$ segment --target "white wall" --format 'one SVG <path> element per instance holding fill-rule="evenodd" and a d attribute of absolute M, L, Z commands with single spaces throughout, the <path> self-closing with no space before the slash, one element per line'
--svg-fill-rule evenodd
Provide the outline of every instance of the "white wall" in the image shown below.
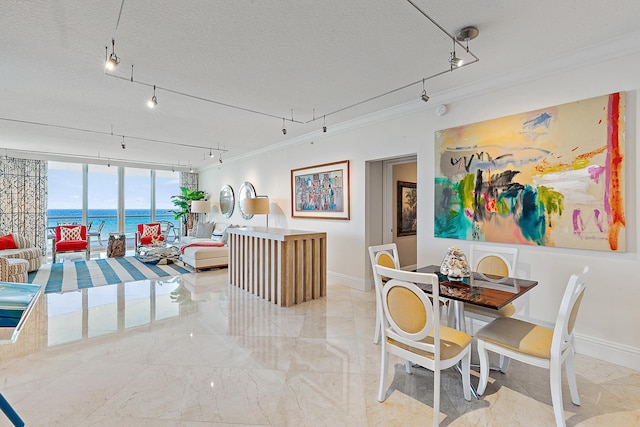
<path fill-rule="evenodd" d="M 270 226 L 326 231 L 328 235 L 328 268 L 330 281 L 366 290 L 370 274 L 366 252 L 365 201 L 365 161 L 418 153 L 418 261 L 420 265 L 439 263 L 447 248 L 454 244 L 468 251 L 469 242 L 434 238 L 432 200 L 434 176 L 434 131 L 441 129 L 621 91 L 627 91 L 626 140 L 626 221 L 627 253 L 614 253 L 520 245 L 523 272 L 540 283 L 531 293 L 530 316 L 543 322 L 553 322 L 569 275 L 587 265 L 591 268 L 589 285 L 577 324 L 576 351 L 635 368 L 640 367 L 640 316 L 636 307 L 640 299 L 640 265 L 637 248 L 638 197 L 635 184 L 638 161 L 636 154 L 638 111 L 637 91 L 640 86 L 640 53 L 628 51 L 625 56 L 567 71 L 550 71 L 545 63 L 546 77 L 530 79 L 536 74 L 530 70 L 520 73 L 531 81 L 515 84 L 520 76 L 509 74 L 495 80 L 433 96 L 428 104 L 420 103 L 399 107 L 394 117 L 388 118 L 395 111 L 387 111 L 376 116 L 364 118 L 350 130 L 329 129 L 327 134 L 315 134 L 297 145 L 228 163 L 201 172 L 201 188 L 216 195 L 223 184 L 230 184 L 236 191 L 245 179 L 254 184 L 258 194 L 267 194 L 279 209 L 270 216 Z M 334 221 L 290 218 L 290 169 L 345 159 L 351 160 L 351 221 Z M 440 103 L 448 103 L 449 113 L 438 118 L 432 110 Z M 227 222 L 244 223 L 237 211 Z M 264 217 L 256 217 L 249 223 L 264 226 Z M 571 68 L 564 56 L 560 68 Z M 412 108 L 418 111 L 402 114 Z"/>

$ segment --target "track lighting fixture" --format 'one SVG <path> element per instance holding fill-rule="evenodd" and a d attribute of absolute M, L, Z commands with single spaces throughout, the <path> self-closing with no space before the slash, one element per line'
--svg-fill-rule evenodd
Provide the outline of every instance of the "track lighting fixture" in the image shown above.
<path fill-rule="evenodd" d="M 323 133 L 326 133 L 327 132 L 326 119 L 326 115 L 324 115 L 323 118 L 323 128 L 322 126 Z"/>
<path fill-rule="evenodd" d="M 211 148 L 210 147 L 209 153 L 209 157 L 212 158 L 214 157 L 213 153 Z"/>
<path fill-rule="evenodd" d="M 425 79 L 423 78 L 422 82 L 423 86 L 423 90 L 421 96 L 422 101 L 427 102 L 429 101 L 429 97 L 426 92 L 425 83 Z"/>
<path fill-rule="evenodd" d="M 122 139 L 121 145 L 122 149 L 126 149 L 125 138 L 123 134 Z"/>
<path fill-rule="evenodd" d="M 451 69 L 457 68 L 462 66 L 464 62 L 463 59 L 459 58 L 456 56 L 455 47 L 455 40 L 453 40 L 453 50 L 450 57 L 449 61 L 450 63 Z"/>
<path fill-rule="evenodd" d="M 283 135 L 286 135 L 287 134 L 287 130 L 285 126 L 285 118 L 281 119 L 283 120 L 283 124 L 282 131 Z"/>
<path fill-rule="evenodd" d="M 115 69 L 119 64 L 120 63 L 120 59 L 115 53 L 115 40 L 116 39 L 112 38 L 112 49 L 111 53 L 106 59 L 105 64 L 105 68 L 110 71 Z M 105 49 L 107 50 L 106 55 L 108 52 L 108 48 Z"/>
<path fill-rule="evenodd" d="M 220 165 L 221 164 L 223 163 L 222 156 L 222 152 L 220 152 L 219 161 Z"/>
<path fill-rule="evenodd" d="M 156 108 L 154 107 L 158 105 L 158 103 L 156 95 L 156 87 L 154 84 L 153 89 L 153 95 L 151 99 L 149 100 L 147 104 L 149 108 Z"/>
<path fill-rule="evenodd" d="M 110 161 L 108 158 L 107 165 L 109 167 L 111 167 Z"/>

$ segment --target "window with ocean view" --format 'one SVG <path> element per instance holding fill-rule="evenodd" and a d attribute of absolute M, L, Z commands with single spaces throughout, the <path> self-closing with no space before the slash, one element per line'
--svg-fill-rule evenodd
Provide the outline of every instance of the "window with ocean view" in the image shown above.
<path fill-rule="evenodd" d="M 81 164 L 49 161 L 48 174 L 48 228 L 64 223 L 83 223 L 83 209 L 85 209 L 85 223 L 91 232 L 97 232 L 100 225 L 104 221 L 99 240 L 95 235 L 91 244 L 92 248 L 100 248 L 99 242 L 104 247 L 109 233 L 124 231 L 128 238 L 133 238 L 138 224 L 150 222 L 155 216 L 155 221 L 166 220 L 178 225 L 170 211 L 174 208 L 170 197 L 179 193 L 179 173 L 165 170 L 158 170 L 153 173 L 150 169 L 132 168 L 123 168 L 124 184 L 124 194 L 118 194 L 118 172 L 120 167 L 88 164 L 85 170 Z M 118 200 L 122 200 L 125 207 L 124 224 L 118 224 Z M 83 177 L 86 169 L 87 189 L 83 188 Z M 83 206 L 83 198 L 86 193 L 86 206 Z M 152 198 L 152 191 L 155 187 L 155 191 Z"/>

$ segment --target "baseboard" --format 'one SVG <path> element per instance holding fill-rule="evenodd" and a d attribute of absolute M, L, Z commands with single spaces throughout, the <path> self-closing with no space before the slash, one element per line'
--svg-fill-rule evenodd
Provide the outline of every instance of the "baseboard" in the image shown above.
<path fill-rule="evenodd" d="M 622 344 L 609 341 L 602 339 L 595 338 L 581 334 L 574 333 L 574 346 L 576 353 L 582 354 L 591 357 L 626 367 L 632 369 L 637 370 L 640 365 L 640 349 Z"/>
<path fill-rule="evenodd" d="M 365 292 L 369 291 L 372 287 L 372 283 L 367 283 L 367 281 L 361 278 L 357 277 L 349 276 L 342 274 L 329 271 L 327 273 L 327 279 L 328 283 L 338 284 L 342 285 L 358 290 Z"/>

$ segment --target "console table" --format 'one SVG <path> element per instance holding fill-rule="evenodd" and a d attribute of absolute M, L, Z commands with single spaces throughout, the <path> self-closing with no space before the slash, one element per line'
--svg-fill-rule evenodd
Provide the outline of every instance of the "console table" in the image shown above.
<path fill-rule="evenodd" d="M 229 261 L 228 274 L 230 283 L 240 288 L 280 306 L 289 306 L 326 296 L 326 232 L 318 232 L 262 227 L 247 227 L 243 228 L 229 228 Z"/>

